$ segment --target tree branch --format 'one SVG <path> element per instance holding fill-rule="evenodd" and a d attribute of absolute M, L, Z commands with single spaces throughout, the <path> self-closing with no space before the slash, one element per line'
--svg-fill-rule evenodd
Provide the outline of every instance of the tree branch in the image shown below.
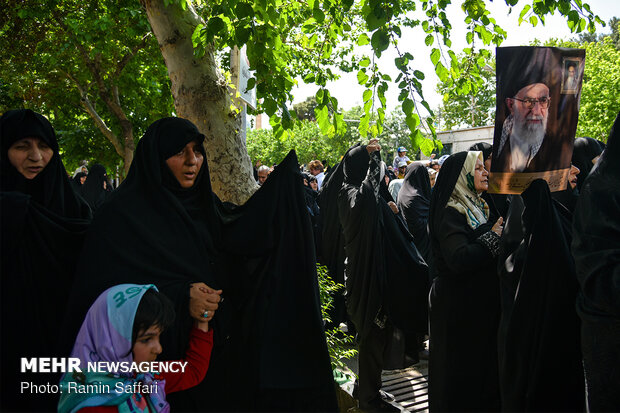
<path fill-rule="evenodd" d="M 117 153 L 122 157 L 124 156 L 124 149 L 118 138 L 110 128 L 106 125 L 104 120 L 101 118 L 92 104 L 84 87 L 70 74 L 66 72 L 66 76 L 77 86 L 81 98 L 80 101 L 83 107 L 94 122 L 97 127 L 102 133 L 113 145 Z"/>
<path fill-rule="evenodd" d="M 129 52 L 122 57 L 118 64 L 115 72 L 113 75 L 114 79 L 118 78 L 121 74 L 124 68 L 129 62 L 134 55 L 141 49 L 145 48 L 148 40 L 152 34 L 151 32 L 147 32 L 142 38 L 141 42 L 133 47 Z"/>

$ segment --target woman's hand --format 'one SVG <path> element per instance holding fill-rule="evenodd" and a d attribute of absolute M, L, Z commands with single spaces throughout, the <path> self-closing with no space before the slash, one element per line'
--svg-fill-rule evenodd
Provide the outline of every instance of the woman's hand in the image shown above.
<path fill-rule="evenodd" d="M 498 236 L 501 236 L 503 231 L 503 217 L 500 217 L 493 226 L 491 230 L 491 231 L 495 232 Z"/>
<path fill-rule="evenodd" d="M 200 283 L 196 283 L 190 284 L 190 295 L 189 308 L 190 316 L 197 321 L 200 322 L 210 321 L 213 317 L 215 312 L 219 307 L 218 303 L 222 300 L 221 295 L 223 290 L 214 290 L 202 282 Z"/>
<path fill-rule="evenodd" d="M 387 204 L 391 209 L 394 214 L 398 214 L 399 212 L 397 205 L 392 201 L 389 201 Z"/>
<path fill-rule="evenodd" d="M 381 147 L 378 142 L 378 139 L 371 139 L 367 145 L 366 148 L 369 154 L 373 153 L 372 152 L 378 151 L 382 148 Z"/>

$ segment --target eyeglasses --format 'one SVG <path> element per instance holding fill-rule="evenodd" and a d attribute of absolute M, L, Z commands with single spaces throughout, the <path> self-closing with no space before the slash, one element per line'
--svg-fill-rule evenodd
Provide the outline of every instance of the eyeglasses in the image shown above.
<path fill-rule="evenodd" d="M 540 107 L 544 109 L 548 108 L 550 100 L 550 97 L 541 97 L 543 98 L 535 99 L 525 99 L 511 98 L 513 99 L 522 102 L 527 109 L 532 109 L 534 108 L 536 103 L 539 103 Z"/>

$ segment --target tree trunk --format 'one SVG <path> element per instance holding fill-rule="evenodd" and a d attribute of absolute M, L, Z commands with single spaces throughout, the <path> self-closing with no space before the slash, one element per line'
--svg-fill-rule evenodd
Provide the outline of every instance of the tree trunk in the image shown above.
<path fill-rule="evenodd" d="M 240 136 L 241 119 L 239 111 L 231 98 L 228 85 L 217 66 L 212 48 L 208 49 L 203 57 L 198 58 L 193 55 L 192 35 L 198 24 L 205 23 L 189 3 L 184 11 L 176 2 L 165 7 L 164 0 L 143 0 L 150 24 L 157 39 L 168 70 L 177 115 L 192 121 L 206 137 L 205 145 L 213 189 L 222 200 L 240 204 L 244 203 L 257 188 L 252 175 L 252 167 L 245 143 Z"/>

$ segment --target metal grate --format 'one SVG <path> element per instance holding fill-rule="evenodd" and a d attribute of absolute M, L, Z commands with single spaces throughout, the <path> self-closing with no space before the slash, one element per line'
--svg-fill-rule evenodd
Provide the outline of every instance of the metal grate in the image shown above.
<path fill-rule="evenodd" d="M 404 411 L 413 412 L 428 412 L 428 380 L 427 363 L 423 362 L 416 366 L 401 370 L 384 371 L 382 375 L 382 390 L 394 396 L 394 400 L 390 403 Z"/>

